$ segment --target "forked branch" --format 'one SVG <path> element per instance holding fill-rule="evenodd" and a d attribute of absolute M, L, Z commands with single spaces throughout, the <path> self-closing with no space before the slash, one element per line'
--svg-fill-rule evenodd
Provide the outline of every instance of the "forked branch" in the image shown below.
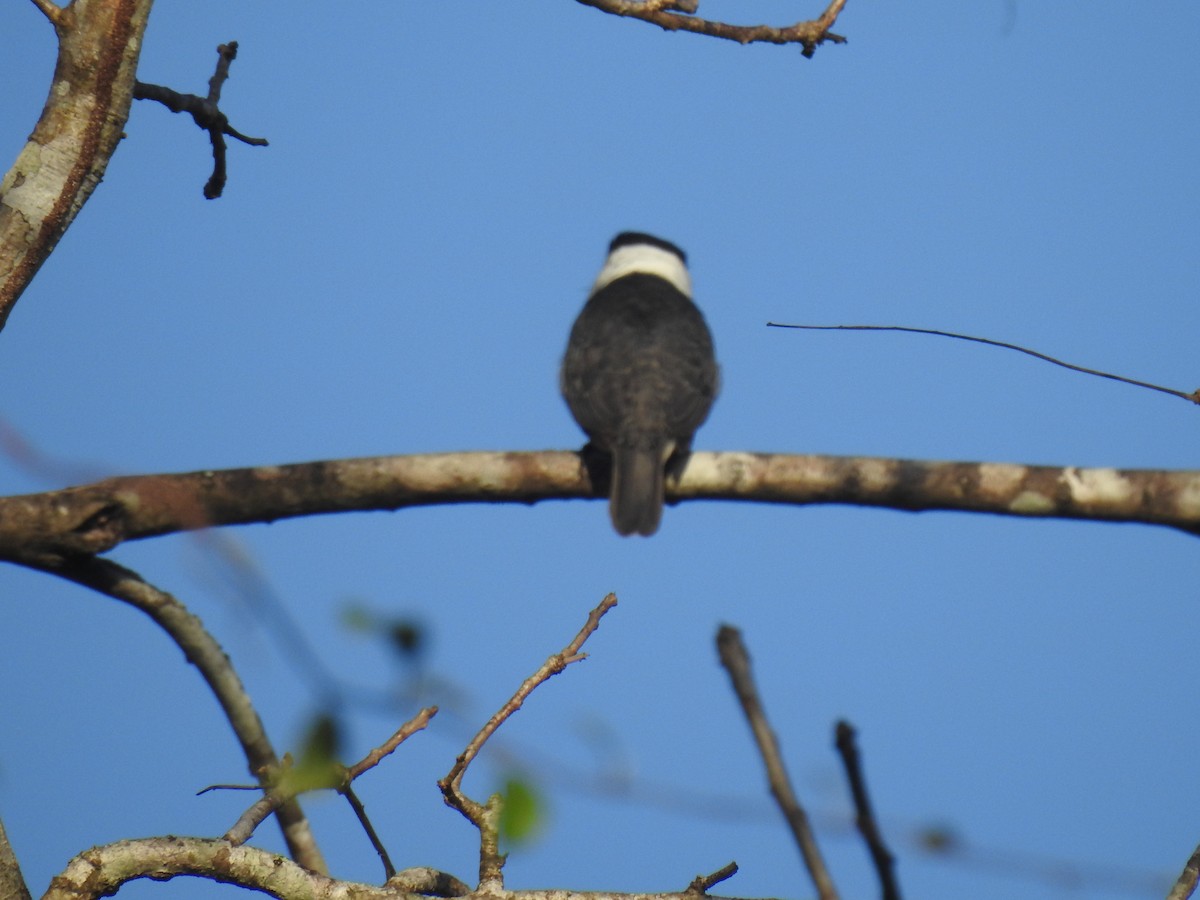
<path fill-rule="evenodd" d="M 227 176 L 225 135 L 252 146 L 268 146 L 268 140 L 243 135 L 229 124 L 228 119 L 219 107 L 221 88 L 228 78 L 230 65 L 237 55 L 238 42 L 232 41 L 217 46 L 218 62 L 214 75 L 209 79 L 209 91 L 206 97 L 180 93 L 162 86 L 140 82 L 135 83 L 133 97 L 138 100 L 147 99 L 161 103 L 173 112 L 185 112 L 191 115 L 196 124 L 209 134 L 214 160 L 213 172 L 204 188 L 205 199 L 214 199 L 222 195 Z"/>
<path fill-rule="evenodd" d="M 503 889 L 502 869 L 505 859 L 499 851 L 499 833 L 500 797 L 496 795 L 483 805 L 467 796 L 462 790 L 461 783 L 469 766 L 499 727 L 521 708 L 524 702 L 537 687 L 572 664 L 586 658 L 581 646 L 598 628 L 602 617 L 617 604 L 616 595 L 609 593 L 589 615 L 584 627 L 563 650 L 550 656 L 536 672 L 525 680 L 515 693 L 485 724 L 457 758 L 449 773 L 438 782 L 446 804 L 459 811 L 479 829 L 481 834 L 480 891 L 486 892 Z"/>

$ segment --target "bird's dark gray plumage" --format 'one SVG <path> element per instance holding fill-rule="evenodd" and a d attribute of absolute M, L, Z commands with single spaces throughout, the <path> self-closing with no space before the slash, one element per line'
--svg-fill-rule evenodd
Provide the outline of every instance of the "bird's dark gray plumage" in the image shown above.
<path fill-rule="evenodd" d="M 663 507 L 665 467 L 670 458 L 687 454 L 695 432 L 707 417 L 718 389 L 718 372 L 711 335 L 702 315 L 692 300 L 685 253 L 669 242 L 643 233 L 624 232 L 611 241 L 608 257 L 571 332 L 561 371 L 561 390 L 574 417 L 589 437 L 593 446 L 612 457 L 610 514 L 617 533 L 651 535 L 659 526 Z"/>

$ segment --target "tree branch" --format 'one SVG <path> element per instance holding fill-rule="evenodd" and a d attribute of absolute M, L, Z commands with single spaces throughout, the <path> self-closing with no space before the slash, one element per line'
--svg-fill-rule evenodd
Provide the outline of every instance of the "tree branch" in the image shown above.
<path fill-rule="evenodd" d="M 1167 896 L 1167 900 L 1187 900 L 1192 897 L 1200 878 L 1200 847 L 1197 847 L 1185 865 L 1183 870 Z"/>
<path fill-rule="evenodd" d="M 721 625 L 716 640 L 720 660 L 730 677 L 734 691 L 745 715 L 766 769 L 770 791 L 788 824 L 821 900 L 838 900 L 838 894 L 818 847 L 807 814 L 794 793 L 779 748 L 777 739 L 768 721 L 753 677 L 749 656 L 738 629 L 727 625 Z"/>
<path fill-rule="evenodd" d="M 310 872 L 280 856 L 255 848 L 235 847 L 223 840 L 175 837 L 162 837 L 118 842 L 88 850 L 76 856 L 62 873 L 53 879 L 42 900 L 87 900 L 112 895 L 126 882 L 146 877 L 164 881 L 185 874 L 255 889 L 278 898 L 305 898 L 309 900 L 423 900 L 419 894 L 398 894 L 393 886 L 378 887 L 360 883 L 338 881 Z M 575 892 L 557 889 L 504 892 L 504 900 L 696 900 L 696 894 L 672 893 L 650 895 L 603 892 Z M 453 894 L 474 900 L 496 900 L 496 894 L 477 893 Z"/>
<path fill-rule="evenodd" d="M 835 745 L 842 759 L 851 791 L 856 813 L 856 825 L 867 846 L 880 881 L 882 900 L 901 900 L 901 895 L 895 873 L 895 858 L 884 841 L 870 801 L 857 744 L 856 731 L 848 721 L 840 720 L 835 727 Z"/>
<path fill-rule="evenodd" d="M 252 146 L 269 146 L 266 139 L 245 136 L 229 125 L 228 119 L 219 107 L 220 92 L 229 75 L 229 66 L 237 56 L 238 42 L 232 41 L 218 46 L 218 62 L 214 74 L 209 81 L 209 94 L 205 97 L 180 93 L 162 86 L 140 82 L 135 83 L 133 97 L 139 100 L 147 99 L 159 102 L 173 112 L 187 112 L 200 128 L 208 132 L 213 153 L 214 170 L 204 188 L 205 199 L 216 199 L 222 195 L 227 176 L 225 135 Z"/>
<path fill-rule="evenodd" d="M 428 505 L 488 502 L 533 503 L 550 499 L 598 498 L 577 452 L 472 452 L 350 459 L 253 468 L 119 477 L 53 492 L 0 498 L 0 560 L 38 565 L 64 557 L 107 552 L 123 542 L 201 528 L 245 524 L 335 512 L 389 510 Z M 838 503 L 912 511 L 955 510 L 1014 516 L 1145 523 L 1200 533 L 1200 471 L 1127 470 L 967 462 L 932 462 L 863 457 L 693 452 L 678 484 L 668 483 L 669 500 L 736 500 L 799 505 Z"/>
<path fill-rule="evenodd" d="M 142 37 L 153 0 L 76 0 L 63 9 L 43 0 L 34 0 L 38 7 L 54 24 L 59 40 L 58 60 L 44 111 L 23 150 L 0 182 L 0 330 L 4 325 L 13 307 L 101 179 L 122 135 L 129 111 Z"/>
<path fill-rule="evenodd" d="M 124 883 L 141 878 L 165 880 L 182 875 L 206 877 L 216 881 L 255 889 L 279 898 L 305 897 L 311 900 L 373 900 L 396 900 L 394 895 L 382 888 L 336 881 L 277 855 L 260 849 L 235 846 L 223 840 L 167 836 L 117 842 L 85 851 L 74 858 L 62 873 L 54 878 L 42 900 L 89 900 L 114 894 Z"/>
<path fill-rule="evenodd" d="M 96 558 L 78 557 L 37 566 L 42 570 L 90 588 L 141 610 L 165 631 L 197 668 L 218 701 L 242 748 L 252 775 L 265 787 L 278 768 L 279 762 L 258 716 L 227 655 L 197 617 L 173 596 L 143 581 L 137 574 L 110 561 Z M 326 872 L 325 863 L 302 811 L 295 801 L 290 799 L 279 806 L 277 817 L 293 858 L 309 870 Z"/>
<path fill-rule="evenodd" d="M 0 900 L 30 900 L 30 894 L 20 868 L 19 862 L 8 838 L 2 822 L 0 820 Z"/>
<path fill-rule="evenodd" d="M 807 58 L 813 57 L 817 46 L 826 41 L 839 44 L 846 43 L 846 38 L 830 32 L 847 0 L 833 0 L 821 16 L 813 20 L 801 21 L 793 25 L 779 27 L 763 25 L 742 26 L 704 19 L 689 14 L 695 13 L 699 5 L 698 0 L 577 0 L 583 4 L 612 15 L 634 18 L 654 24 L 668 31 L 682 30 L 741 43 L 764 42 L 779 44 L 799 43 L 802 47 L 802 54 Z"/>
<path fill-rule="evenodd" d="M 540 668 L 523 682 L 516 692 L 485 724 L 457 758 L 449 773 L 438 782 L 446 804 L 457 810 L 477 827 L 481 834 L 480 891 L 485 893 L 503 890 L 502 869 L 505 859 L 498 846 L 498 823 L 500 811 L 500 796 L 494 794 L 485 805 L 468 797 L 461 789 L 461 783 L 469 766 L 499 727 L 520 709 L 524 702 L 535 689 L 550 678 L 562 672 L 568 665 L 586 658 L 580 648 L 598 628 L 601 618 L 618 603 L 616 596 L 610 592 L 590 614 L 582 629 L 563 650 L 550 656 Z"/>

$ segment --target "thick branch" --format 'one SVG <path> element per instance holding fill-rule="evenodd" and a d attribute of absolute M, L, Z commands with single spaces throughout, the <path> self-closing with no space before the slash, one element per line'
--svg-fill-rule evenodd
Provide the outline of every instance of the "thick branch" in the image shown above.
<path fill-rule="evenodd" d="M 160 837 L 122 841 L 90 849 L 76 856 L 61 874 L 54 878 L 42 900 L 86 900 L 110 895 L 127 882 L 146 877 L 163 880 L 182 875 L 206 877 L 219 882 L 244 886 L 281 898 L 303 897 L 312 900 L 365 900 L 372 897 L 397 899 L 383 888 L 337 881 L 310 871 L 278 855 L 254 848 L 235 846 L 226 841 L 196 838 Z"/>
<path fill-rule="evenodd" d="M 182 875 L 193 875 L 251 888 L 279 898 L 306 898 L 310 900 L 425 900 L 418 895 L 397 893 L 393 887 L 338 881 L 310 872 L 279 856 L 254 848 L 233 846 L 226 841 L 195 838 L 164 837 L 124 841 L 90 849 L 74 858 L 63 873 L 54 878 L 42 900 L 87 900 L 113 894 L 123 883 L 144 877 L 165 880 Z M 650 894 L 626 894 L 603 892 L 578 892 L 555 890 L 503 892 L 504 900 L 695 900 L 696 895 L 684 893 Z M 496 900 L 497 894 L 469 893 L 461 896 L 475 900 Z"/>
<path fill-rule="evenodd" d="M 124 541 L 213 526 L 237 525 L 325 513 L 395 509 L 436 504 L 491 502 L 533 503 L 537 501 L 598 496 L 576 452 L 471 452 L 338 460 L 280 466 L 112 478 L 89 485 L 47 493 L 0 498 L 0 559 L 35 563 L 63 556 L 106 552 Z M 956 510 L 1019 516 L 1146 523 L 1200 532 L 1200 471 L 1125 470 L 965 462 L 929 462 L 862 457 L 704 452 L 692 454 L 680 483 L 668 485 L 669 500 L 738 500 L 800 505 L 832 503 L 886 507 L 907 511 Z"/>
<path fill-rule="evenodd" d="M 37 5 L 53 22 L 59 38 L 58 59 L 46 106 L 24 149 L 0 182 L 0 329 L 17 301 L 101 179 L 121 137 L 128 116 L 141 40 L 153 0 L 76 0 L 68 6 L 57 9 L 45 2 Z"/>
<path fill-rule="evenodd" d="M 661 0 L 577 0 L 579 2 L 613 15 L 634 18 L 654 24 L 668 31 L 682 30 L 741 43 L 764 42 L 779 44 L 799 43 L 804 56 L 811 58 L 817 46 L 824 42 L 845 43 L 845 38 L 830 31 L 847 0 L 832 0 L 823 14 L 816 19 L 799 22 L 790 26 L 771 26 L 763 25 L 743 26 L 705 19 L 683 13 L 694 13 L 698 8 L 698 2 L 665 2 Z"/>

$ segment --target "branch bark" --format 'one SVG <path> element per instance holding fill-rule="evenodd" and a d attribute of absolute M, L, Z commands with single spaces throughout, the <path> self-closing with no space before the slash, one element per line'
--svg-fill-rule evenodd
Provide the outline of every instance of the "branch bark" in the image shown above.
<path fill-rule="evenodd" d="M 139 878 L 166 880 L 183 875 L 197 876 L 259 890 L 277 898 L 304 898 L 308 900 L 427 900 L 423 895 L 398 893 L 395 888 L 334 880 L 308 871 L 284 858 L 256 848 L 234 846 L 223 840 L 177 837 L 161 837 L 117 842 L 85 851 L 73 859 L 62 873 L 53 879 L 42 900 L 90 900 L 115 893 L 121 885 Z M 461 895 L 472 900 L 599 900 L 696 900 L 696 893 L 630 894 L 607 892 L 577 892 L 555 889 L 492 893 L 476 892 Z M 727 900 L 711 895 L 709 900 Z"/>
<path fill-rule="evenodd" d="M 454 503 L 511 502 L 530 504 L 550 499 L 595 498 L 599 496 L 576 452 L 475 452 L 365 458 L 177 474 L 125 476 L 52 492 L 0 498 L 0 560 L 43 566 L 64 558 L 107 552 L 123 542 L 208 527 L 270 522 L 287 518 L 348 511 L 385 510 Z M 912 511 L 957 510 L 1014 516 L 1145 523 L 1200 533 L 1200 471 L 1127 470 L 969 462 L 930 462 L 879 458 L 725 452 L 692 453 L 680 482 L 668 485 L 669 500 L 737 500 L 799 505 L 837 503 Z"/>
<path fill-rule="evenodd" d="M 0 821 L 0 900 L 30 900 L 30 893 L 23 877 L 17 857 L 9 841 L 2 821 Z"/>
<path fill-rule="evenodd" d="M 15 304 L 100 181 L 122 135 L 129 112 L 142 38 L 153 0 L 77 0 L 62 8 L 43 2 L 37 5 L 54 25 L 59 41 L 58 59 L 46 106 L 26 145 L 0 183 L 0 330 Z"/>

